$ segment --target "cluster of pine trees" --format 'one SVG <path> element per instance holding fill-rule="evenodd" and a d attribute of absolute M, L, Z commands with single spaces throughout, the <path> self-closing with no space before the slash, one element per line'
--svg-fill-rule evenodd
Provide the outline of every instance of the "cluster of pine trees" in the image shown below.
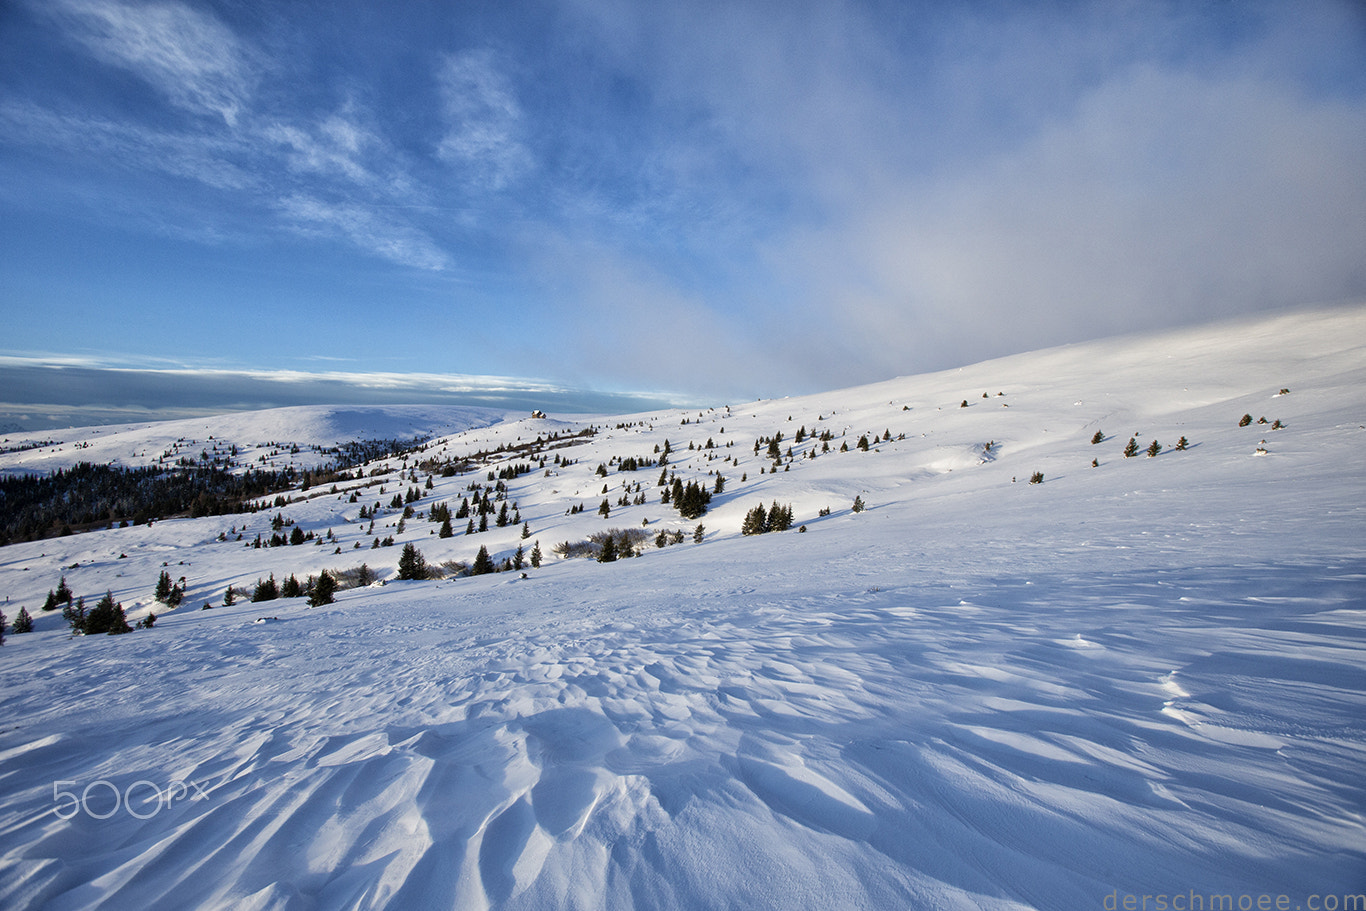
<path fill-rule="evenodd" d="M 666 487 L 661 499 L 662 503 L 673 505 L 685 519 L 696 519 L 705 514 L 712 499 L 712 492 L 707 490 L 696 481 L 689 481 L 686 485 L 675 476 L 671 486 Z"/>
<path fill-rule="evenodd" d="M 742 524 L 741 531 L 742 535 L 751 535 L 784 531 L 792 526 L 793 518 L 792 507 L 788 505 L 784 506 L 779 504 L 775 501 L 770 508 L 766 509 L 762 503 L 749 510 Z"/>

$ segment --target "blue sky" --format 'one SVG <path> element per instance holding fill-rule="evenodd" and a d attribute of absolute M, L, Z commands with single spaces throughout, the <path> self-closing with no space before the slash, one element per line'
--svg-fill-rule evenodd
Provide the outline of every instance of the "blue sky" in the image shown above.
<path fill-rule="evenodd" d="M 1050 344 L 1366 296 L 1366 13 L 1358 2 L 742 2 L 348 2 L 344 0 L 14 0 L 0 7 L 0 398 L 0 423 L 291 403 L 304 393 L 362 397 L 377 384 L 437 397 L 462 384 L 549 395 L 557 403 L 666 400 L 704 404 L 807 392 L 949 367 Z"/>

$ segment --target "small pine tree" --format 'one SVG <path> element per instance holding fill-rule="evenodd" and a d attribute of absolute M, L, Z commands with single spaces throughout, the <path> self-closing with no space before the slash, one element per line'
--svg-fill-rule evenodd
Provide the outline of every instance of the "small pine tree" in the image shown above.
<path fill-rule="evenodd" d="M 356 584 L 361 587 L 367 586 L 373 583 L 374 579 L 374 575 L 366 563 L 362 563 L 357 572 Z"/>
<path fill-rule="evenodd" d="M 427 578 L 428 573 L 425 559 L 421 553 L 411 542 L 404 545 L 398 564 L 397 579 L 402 580 L 422 580 Z"/>
<path fill-rule="evenodd" d="M 1042 472 L 1037 472 L 1032 474 L 1029 480 L 1029 484 L 1040 484 L 1044 481 L 1044 476 Z"/>
<path fill-rule="evenodd" d="M 258 580 L 252 595 L 251 599 L 252 603 L 273 600 L 279 598 L 279 589 L 272 573 L 266 581 Z"/>
<path fill-rule="evenodd" d="M 286 598 L 295 598 L 303 596 L 303 589 L 296 576 L 292 573 L 282 584 L 280 590 L 281 597 Z"/>
<path fill-rule="evenodd" d="M 1183 434 L 1178 440 L 1174 448 L 1178 451 L 1183 451 L 1188 450 L 1189 442 Z"/>
<path fill-rule="evenodd" d="M 114 600 L 111 592 L 107 592 L 89 613 L 85 620 L 84 631 L 88 636 L 103 633 L 113 635 L 127 633 L 132 631 L 126 620 L 126 616 L 121 604 Z"/>
<path fill-rule="evenodd" d="M 761 502 L 760 504 L 748 511 L 742 524 L 741 531 L 742 535 L 753 535 L 765 533 L 768 529 L 768 512 Z"/>
<path fill-rule="evenodd" d="M 695 528 L 693 534 L 693 541 L 698 544 L 703 543 L 705 535 L 705 526 L 699 523 Z"/>
<path fill-rule="evenodd" d="M 440 538 L 449 538 L 453 536 L 453 531 L 449 517 L 444 519 L 437 536 Z"/>
<path fill-rule="evenodd" d="M 1135 457 L 1138 453 L 1138 445 L 1135 438 L 1131 437 L 1122 453 L 1125 458 L 1130 458 Z"/>
<path fill-rule="evenodd" d="M 1253 419 L 1250 413 L 1245 415 L 1239 420 L 1238 427 L 1245 427 L 1251 424 Z"/>
<path fill-rule="evenodd" d="M 224 606 L 230 606 L 234 604 L 236 597 L 233 589 L 231 585 L 229 585 L 226 590 L 223 601 Z"/>
<path fill-rule="evenodd" d="M 861 451 L 867 452 L 870 446 L 868 438 L 866 435 L 862 435 L 859 439 L 856 447 Z"/>
<path fill-rule="evenodd" d="M 25 607 L 21 606 L 19 612 L 13 621 L 12 630 L 16 635 L 33 631 L 33 621 Z"/>
<path fill-rule="evenodd" d="M 1093 436 L 1091 440 L 1091 444 L 1095 445 L 1100 443 L 1104 441 L 1105 437 L 1102 431 L 1098 430 Z"/>
<path fill-rule="evenodd" d="M 866 507 L 860 496 L 856 495 L 855 499 L 852 506 L 852 512 L 856 513 L 860 513 L 866 509 Z"/>
<path fill-rule="evenodd" d="M 598 510 L 599 515 L 605 518 L 610 517 L 611 507 L 608 499 L 604 498 Z"/>
<path fill-rule="evenodd" d="M 86 618 L 86 610 L 83 598 L 78 598 L 74 605 L 68 604 L 63 610 L 63 618 L 69 625 L 73 632 L 83 632 Z"/>
<path fill-rule="evenodd" d="M 1159 442 L 1153 439 L 1146 451 L 1147 457 L 1152 458 L 1157 456 L 1161 450 L 1161 446 Z"/>
<path fill-rule="evenodd" d="M 74 599 L 74 595 L 72 591 L 68 586 L 64 575 L 60 577 L 60 581 L 55 593 L 58 601 L 70 605 Z"/>
<path fill-rule="evenodd" d="M 512 566 L 514 570 L 521 570 L 525 564 L 525 555 L 523 546 L 519 544 L 517 549 L 512 558 Z"/>
<path fill-rule="evenodd" d="M 0 646 L 3 645 L 5 637 L 5 625 L 7 619 L 2 611 L 0 611 Z"/>
<path fill-rule="evenodd" d="M 55 610 L 57 606 L 60 602 L 55 591 L 54 590 L 50 590 L 42 607 L 42 611 L 49 612 Z"/>
<path fill-rule="evenodd" d="M 477 553 L 471 569 L 471 575 L 477 575 L 488 574 L 494 572 L 495 568 L 486 547 L 481 545 Z"/>
<path fill-rule="evenodd" d="M 534 544 L 530 557 L 530 565 L 534 568 L 539 568 L 541 564 L 543 557 L 538 541 L 534 543 Z"/>
<path fill-rule="evenodd" d="M 610 535 L 602 542 L 597 560 L 601 563 L 613 562 L 617 559 L 618 555 L 617 545 L 614 537 Z"/>
<path fill-rule="evenodd" d="M 529 527 L 529 523 L 524 522 L 521 534 L 521 539 L 525 540 L 531 537 L 531 533 Z"/>
<path fill-rule="evenodd" d="M 310 607 L 315 607 L 333 603 L 336 584 L 334 577 L 324 569 L 314 582 L 308 601 Z"/>

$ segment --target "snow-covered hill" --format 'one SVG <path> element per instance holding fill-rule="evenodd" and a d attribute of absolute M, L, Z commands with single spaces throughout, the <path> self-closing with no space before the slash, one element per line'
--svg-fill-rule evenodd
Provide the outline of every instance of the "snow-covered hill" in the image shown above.
<path fill-rule="evenodd" d="M 480 407 L 424 405 L 394 406 L 296 406 L 171 421 L 8 433 L 0 441 L 0 474 L 43 474 L 84 462 L 132 467 L 212 464 L 215 456 L 224 461 L 234 449 L 233 461 L 238 465 L 278 469 L 288 466 L 308 468 L 333 460 L 327 450 L 351 441 L 408 440 L 433 437 L 495 423 L 505 418 L 505 411 Z"/>
<path fill-rule="evenodd" d="M 0 592 L 35 615 L 37 632 L 9 637 L 0 651 L 0 905 L 48 908 L 1044 908 L 1215 907 L 1343 907 L 1366 887 L 1366 306 L 1049 350 L 837 392 L 688 411 L 573 419 L 518 418 L 462 431 L 261 512 L 118 528 L 0 548 Z M 60 615 L 38 609 L 61 578 L 90 602 L 109 589 L 135 620 L 156 609 L 156 626 L 119 637 L 69 637 Z M 310 609 L 302 598 L 223 606 L 226 589 L 364 564 L 384 583 L 340 591 L 335 604 Z M 431 566 L 543 551 L 539 569 L 395 582 L 403 544 L 415 544 Z M 483 493 L 521 521 L 441 538 L 429 510 Z M 610 529 L 643 529 L 641 555 L 611 563 L 555 557 L 552 547 Z M 660 502 L 660 473 L 720 491 L 697 521 Z M 792 505 L 795 524 L 786 532 L 741 536 L 743 518 L 759 503 Z M 183 606 L 164 612 L 151 598 L 162 569 L 187 585 Z M 313 536 L 302 545 L 254 548 L 276 518 Z M 655 460 L 668 450 L 668 465 L 621 471 L 622 459 Z M 418 489 L 411 518 L 388 504 Z"/>

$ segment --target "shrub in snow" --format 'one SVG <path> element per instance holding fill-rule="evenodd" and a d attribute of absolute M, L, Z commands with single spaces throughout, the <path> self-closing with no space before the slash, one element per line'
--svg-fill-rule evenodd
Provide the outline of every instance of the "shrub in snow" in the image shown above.
<path fill-rule="evenodd" d="M 1123 453 L 1124 458 L 1132 458 L 1138 454 L 1138 445 L 1135 438 L 1131 437 Z"/>
<path fill-rule="evenodd" d="M 1104 441 L 1105 437 L 1102 431 L 1098 431 L 1092 436 L 1091 442 L 1093 445 L 1098 444 Z"/>
<path fill-rule="evenodd" d="M 865 510 L 866 507 L 860 496 L 856 495 L 855 499 L 852 506 L 852 511 L 855 513 L 860 513 Z"/>
<path fill-rule="evenodd" d="M 1245 414 L 1240 420 L 1238 426 L 1241 427 L 1245 427 L 1251 424 L 1253 420 L 1251 414 Z"/>
<path fill-rule="evenodd" d="M 1180 451 L 1185 451 L 1188 447 L 1189 443 L 1186 437 L 1183 434 L 1179 439 L 1175 445 L 1175 450 Z"/>
<path fill-rule="evenodd" d="M 1146 453 L 1149 458 L 1155 457 L 1161 452 L 1161 446 L 1159 442 L 1153 439 L 1146 451 Z"/>
<path fill-rule="evenodd" d="M 1029 484 L 1040 484 L 1043 482 L 1044 476 L 1042 472 L 1037 472 L 1032 474 L 1029 480 Z"/>

